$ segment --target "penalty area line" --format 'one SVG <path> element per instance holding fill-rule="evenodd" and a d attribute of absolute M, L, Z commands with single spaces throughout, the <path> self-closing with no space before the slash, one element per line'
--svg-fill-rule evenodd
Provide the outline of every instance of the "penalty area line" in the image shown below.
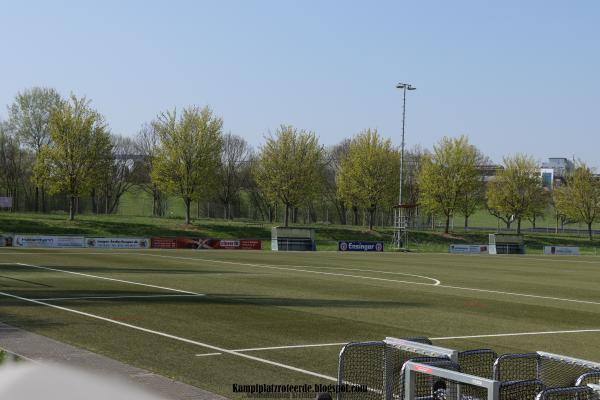
<path fill-rule="evenodd" d="M 289 268 L 263 264 L 255 264 L 230 261 L 217 260 L 194 257 L 171 256 L 151 254 L 142 254 L 145 256 L 194 261 L 201 262 L 201 261 L 226 264 L 247 266 L 261 268 L 292 271 L 333 276 L 356 278 L 370 280 L 408 284 L 456 290 L 505 295 L 509 296 L 530 298 L 575 303 L 579 304 L 600 305 L 599 301 L 584 300 L 564 298 L 540 295 L 495 290 L 455 286 L 449 285 L 407 281 L 374 277 L 320 271 L 316 271 L 298 268 Z"/>
<path fill-rule="evenodd" d="M 447 340 L 481 338 L 505 337 L 520 336 L 533 336 L 542 335 L 565 334 L 588 333 L 596 333 L 600 332 L 600 329 L 581 329 L 579 330 L 565 330 L 551 331 L 529 332 L 506 333 L 500 334 L 493 334 L 473 335 L 461 336 L 447 337 L 429 338 L 432 340 Z"/>
<path fill-rule="evenodd" d="M 563 330 L 552 331 L 526 332 L 491 334 L 471 335 L 463 336 L 441 337 L 433 337 L 429 340 L 439 341 L 446 340 L 455 340 L 481 338 L 505 337 L 522 336 L 552 335 L 565 334 L 590 333 L 600 333 L 600 328 L 596 329 Z M 347 344 L 350 342 L 341 342 L 337 343 L 312 344 L 304 345 L 294 345 L 286 346 L 266 347 L 231 350 L 237 352 L 242 352 L 261 351 L 282 349 L 303 348 L 335 346 L 342 346 Z M 194 355 L 198 357 L 220 355 L 223 353 L 202 353 Z"/>
<path fill-rule="evenodd" d="M 152 334 L 174 340 L 189 344 L 207 348 L 218 352 L 227 354 L 273 366 L 316 377 L 330 381 L 337 382 L 337 378 L 285 364 L 257 357 L 212 345 L 162 332 L 147 328 L 119 321 L 109 318 L 49 303 L 19 296 L 1 291 L 0 295 L 11 298 L 23 301 L 45 306 L 59 310 L 72 313 L 90 318 L 99 320 L 146 333 Z"/>

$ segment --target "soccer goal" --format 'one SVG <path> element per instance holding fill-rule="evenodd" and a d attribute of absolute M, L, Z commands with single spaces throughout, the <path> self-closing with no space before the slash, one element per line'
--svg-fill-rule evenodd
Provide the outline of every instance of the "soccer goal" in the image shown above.
<path fill-rule="evenodd" d="M 481 349 L 461 351 L 435 346 L 427 338 L 398 339 L 388 338 L 382 341 L 351 343 L 345 346 L 340 353 L 338 375 L 338 385 L 367 385 L 367 392 L 338 392 L 338 399 L 351 400 L 542 400 L 600 400 L 600 363 L 544 352 L 497 355 L 492 349 Z"/>

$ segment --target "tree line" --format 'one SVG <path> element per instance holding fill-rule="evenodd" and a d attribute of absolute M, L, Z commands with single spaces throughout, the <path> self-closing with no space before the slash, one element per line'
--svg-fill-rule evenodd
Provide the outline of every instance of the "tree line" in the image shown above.
<path fill-rule="evenodd" d="M 185 211 L 185 223 L 191 223 L 194 203 L 200 215 L 200 203 L 217 204 L 226 220 L 241 215 L 242 197 L 253 211 L 247 217 L 273 222 L 280 217 L 284 225 L 298 222 L 301 213 L 307 223 L 332 219 L 340 224 L 391 225 L 394 206 L 398 204 L 400 158 L 399 149 L 375 129 L 366 129 L 333 146 L 323 146 L 314 132 L 283 124 L 267 136 L 262 146 L 255 150 L 242 137 L 223 131 L 223 120 L 208 107 L 193 106 L 160 112 L 154 120 L 144 124 L 133 138 L 113 134 L 104 118 L 86 98 L 62 98 L 54 89 L 36 87 L 19 92 L 8 109 L 8 119 L 0 122 L 0 186 L 6 196 L 12 197 L 15 210 L 49 211 L 49 200 L 68 210 L 70 219 L 74 219 L 83 200 L 89 203 L 91 212 L 111 214 L 117 211 L 123 195 L 133 188 L 145 191 L 152 199 L 153 216 L 165 216 L 167 200 L 182 201 Z M 591 239 L 592 225 L 600 215 L 600 184 L 593 171 L 581 162 L 562 186 L 550 190 L 543 187 L 539 170 L 532 157 L 522 154 L 506 157 L 494 176 L 486 180 L 480 169 L 491 161 L 464 136 L 454 138 L 444 137 L 429 151 L 417 148 L 408 151 L 404 167 L 403 202 L 427 221 L 443 218 L 445 231 L 449 233 L 451 217 L 462 215 L 467 229 L 470 216 L 482 208 L 504 222 L 509 229 L 514 222 L 519 234 L 522 220 L 529 219 L 533 225 L 552 208 L 557 223 L 578 222 L 587 224 Z"/>

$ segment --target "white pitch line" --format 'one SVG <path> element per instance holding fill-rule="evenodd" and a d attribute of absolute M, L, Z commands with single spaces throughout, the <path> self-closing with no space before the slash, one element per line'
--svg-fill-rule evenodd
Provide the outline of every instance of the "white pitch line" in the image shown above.
<path fill-rule="evenodd" d="M 599 333 L 600 329 L 581 329 L 579 330 L 567 330 L 551 331 L 529 332 L 506 333 L 498 334 L 466 335 L 468 336 L 438 337 L 429 338 L 431 340 L 455 340 L 464 339 L 483 338 L 502 337 L 525 336 L 550 335 L 559 334 L 595 333 Z M 342 346 L 348 344 L 348 342 L 341 342 L 337 343 L 312 344 L 304 345 L 298 345 L 254 348 L 240 349 L 232 350 L 238 352 L 245 352 L 282 349 L 299 348 L 324 347 L 329 346 Z M 195 355 L 199 357 L 204 356 L 220 355 L 223 353 L 204 353 Z"/>
<path fill-rule="evenodd" d="M 336 346 L 340 346 L 345 345 L 349 342 L 341 342 L 337 343 L 312 344 L 298 345 L 278 346 L 270 347 L 250 348 L 240 349 L 236 349 L 232 351 L 239 352 L 246 352 L 261 351 L 272 350 L 285 349 L 306 348 L 319 347 Z M 202 353 L 200 354 L 196 354 L 197 357 L 210 356 L 217 355 L 221 355 L 221 353 Z"/>
<path fill-rule="evenodd" d="M 304 272 L 316 274 L 338 276 L 355 278 L 380 281 L 399 283 L 411 284 L 429 286 L 441 286 L 433 283 L 416 282 L 392 279 L 346 274 L 329 272 L 319 271 L 315 271 L 298 268 L 276 266 L 265 264 L 256 264 L 228 261 L 207 259 L 191 257 L 168 256 L 152 254 L 142 254 L 146 256 L 164 258 L 185 260 L 192 261 L 202 261 L 226 264 L 248 266 L 252 267 L 270 269 L 291 271 Z M 303 268 L 310 268 L 308 265 Z"/>
<path fill-rule="evenodd" d="M 39 266 L 30 264 L 20 263 L 14 263 L 10 265 L 19 265 L 21 266 L 39 269 L 76 275 L 98 279 L 117 282 L 154 288 L 170 291 L 188 294 L 190 295 L 203 296 L 204 294 L 197 293 L 183 290 L 160 286 L 149 284 L 106 277 L 71 271 L 54 268 Z"/>
<path fill-rule="evenodd" d="M 65 297 L 45 298 L 35 299 L 42 301 L 50 301 L 73 300 L 101 299 L 118 299 L 141 298 L 168 298 L 172 297 L 176 298 L 185 297 L 200 297 L 205 295 L 188 294 L 168 294 L 166 295 L 127 295 L 105 296 L 93 296 L 71 297 Z"/>
<path fill-rule="evenodd" d="M 26 298 L 5 292 L 0 292 L 1 295 L 19 300 L 41 305 L 91 318 L 107 322 L 139 331 L 151 334 L 182 342 L 207 348 L 223 353 L 267 364 L 327 380 L 336 382 L 337 378 L 296 367 L 257 357 L 222 348 L 212 345 L 185 338 L 154 330 L 123 322 L 93 314 L 33 299 Z"/>
<path fill-rule="evenodd" d="M 261 264 L 240 263 L 240 262 L 216 260 L 192 257 L 169 256 L 150 254 L 142 254 L 146 256 L 164 258 L 179 259 L 193 261 L 204 261 L 218 263 L 247 266 L 262 268 L 303 272 L 317 274 L 338 276 L 355 278 L 399 283 L 417 285 L 468 291 L 472 291 L 485 293 L 498 294 L 547 300 L 569 302 L 581 304 L 600 305 L 600 301 L 581 300 L 548 296 L 502 291 L 487 289 L 472 288 L 447 285 L 407 281 L 356 275 L 335 273 L 331 272 L 315 271 L 298 268 L 290 268 Z"/>
<path fill-rule="evenodd" d="M 268 347 L 237 349 L 233 351 L 240 352 L 248 352 L 257 351 L 270 350 L 283 349 L 302 348 L 319 347 L 344 345 L 349 342 L 341 342 L 339 343 L 334 343 L 316 344 L 294 345 L 282 346 Z"/>
<path fill-rule="evenodd" d="M 552 331 L 530 332 L 507 333 L 499 334 L 495 334 L 473 335 L 463 336 L 447 337 L 429 338 L 432 340 L 447 340 L 462 339 L 483 338 L 500 337 L 523 336 L 529 336 L 546 335 L 559 334 L 582 333 L 596 333 L 600 332 L 600 329 L 583 329 L 579 330 L 568 330 Z"/>

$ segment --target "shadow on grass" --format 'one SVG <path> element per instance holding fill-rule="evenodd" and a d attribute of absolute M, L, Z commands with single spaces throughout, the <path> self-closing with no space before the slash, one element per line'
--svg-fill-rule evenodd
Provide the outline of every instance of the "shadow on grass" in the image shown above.
<path fill-rule="evenodd" d="M 135 304 L 217 305 L 282 307 L 311 307 L 318 308 L 322 307 L 345 308 L 389 308 L 424 307 L 425 303 L 390 301 L 377 301 L 346 299 L 316 299 L 223 294 L 207 294 L 202 296 L 186 295 L 174 293 L 167 293 L 163 291 L 142 292 L 111 290 L 104 291 L 100 290 L 33 290 L 15 290 L 11 294 L 30 299 L 36 299 L 55 304 L 59 304 L 67 307 L 71 304 L 102 306 L 110 303 L 111 307 L 115 306 L 124 307 Z M 31 302 L 8 299 L 6 305 L 13 307 L 38 307 L 41 306 Z M 115 297 L 114 299 L 102 298 L 78 299 L 82 297 Z M 122 296 L 136 296 L 132 297 L 119 298 Z"/>

